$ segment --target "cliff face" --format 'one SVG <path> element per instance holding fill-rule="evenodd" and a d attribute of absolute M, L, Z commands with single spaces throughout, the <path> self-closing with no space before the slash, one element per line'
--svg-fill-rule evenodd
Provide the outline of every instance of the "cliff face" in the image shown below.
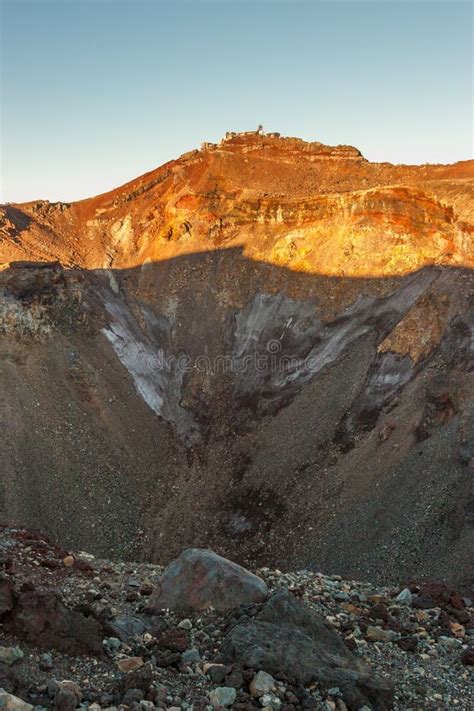
<path fill-rule="evenodd" d="M 2 519 L 44 529 L 74 546 L 118 556 L 138 554 L 165 562 L 186 545 L 208 545 L 243 562 L 312 566 L 379 578 L 418 574 L 447 576 L 468 585 L 474 576 L 467 566 L 472 541 L 473 391 L 473 162 L 449 166 L 396 166 L 368 163 L 355 148 L 245 133 L 190 153 L 110 193 L 69 205 L 43 202 L 3 206 L 0 224 L 0 329 L 2 424 L 5 440 L 1 499 Z"/>

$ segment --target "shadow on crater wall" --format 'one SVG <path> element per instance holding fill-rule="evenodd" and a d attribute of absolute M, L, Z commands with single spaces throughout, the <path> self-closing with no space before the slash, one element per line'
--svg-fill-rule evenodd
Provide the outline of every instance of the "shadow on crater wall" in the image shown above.
<path fill-rule="evenodd" d="M 472 444 L 472 312 L 473 278 L 470 270 L 431 267 L 406 276 L 383 279 L 334 278 L 304 274 L 247 259 L 238 248 L 193 254 L 125 270 L 67 270 L 21 265 L 0 272 L 2 427 L 8 444 L 4 449 L 2 519 L 41 529 L 72 546 L 116 557 L 145 557 L 165 562 L 186 545 L 209 546 L 246 564 L 310 567 L 382 580 L 421 573 L 469 584 L 468 553 L 474 531 L 469 513 L 472 459 L 464 455 Z"/>

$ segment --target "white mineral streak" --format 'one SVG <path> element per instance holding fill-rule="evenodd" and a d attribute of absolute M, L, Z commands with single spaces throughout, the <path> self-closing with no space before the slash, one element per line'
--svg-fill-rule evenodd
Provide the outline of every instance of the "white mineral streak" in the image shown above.
<path fill-rule="evenodd" d="M 180 405 L 184 368 L 177 359 L 168 354 L 148 335 L 143 332 L 128 308 L 123 302 L 109 295 L 105 301 L 106 309 L 111 317 L 110 324 L 101 330 L 111 344 L 119 360 L 131 375 L 137 392 L 154 412 L 165 420 L 174 424 L 179 434 L 189 444 L 199 439 L 199 432 L 197 424 L 191 414 Z"/>

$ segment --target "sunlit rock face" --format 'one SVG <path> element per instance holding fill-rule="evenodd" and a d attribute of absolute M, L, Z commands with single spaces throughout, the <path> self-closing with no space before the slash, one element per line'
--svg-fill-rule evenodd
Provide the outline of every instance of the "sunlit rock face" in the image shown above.
<path fill-rule="evenodd" d="M 60 259 L 64 265 L 91 268 L 126 268 L 195 252 L 241 246 L 250 258 L 308 273 L 341 276 L 375 277 L 403 274 L 430 264 L 473 266 L 472 228 L 473 216 L 473 160 L 450 165 L 410 166 L 370 163 L 356 149 L 349 146 L 330 147 L 297 139 L 251 133 L 228 135 L 220 144 L 204 144 L 204 149 L 192 151 L 110 193 L 71 204 L 42 201 L 4 207 L 0 216 L 0 259 L 5 262 L 17 259 Z"/>
<path fill-rule="evenodd" d="M 229 135 L 221 143 L 205 145 L 112 192 L 73 204 L 39 202 L 2 207 L 0 222 L 0 324 L 1 429 L 4 434 L 0 511 L 2 519 L 49 532 L 76 547 L 119 557 L 139 556 L 166 562 L 185 547 L 210 547 L 240 562 L 312 567 L 379 579 L 422 574 L 447 577 L 467 585 L 474 575 L 467 565 L 472 544 L 473 390 L 473 163 L 468 161 L 450 166 L 397 166 L 368 163 L 357 149 L 252 133 Z"/>

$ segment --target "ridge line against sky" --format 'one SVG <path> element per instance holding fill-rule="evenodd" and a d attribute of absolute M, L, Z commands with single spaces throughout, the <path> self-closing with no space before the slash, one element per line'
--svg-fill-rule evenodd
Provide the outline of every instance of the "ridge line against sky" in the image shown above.
<path fill-rule="evenodd" d="M 71 201 L 106 192 L 207 141 L 218 141 L 227 130 L 251 130 L 261 122 L 267 130 L 330 144 L 348 143 L 359 148 L 368 160 L 401 163 L 448 163 L 473 157 L 473 3 L 468 0 L 333 0 L 328 2 L 289 0 L 173 0 L 1 0 L 1 200 L 18 202 L 41 198 Z"/>

